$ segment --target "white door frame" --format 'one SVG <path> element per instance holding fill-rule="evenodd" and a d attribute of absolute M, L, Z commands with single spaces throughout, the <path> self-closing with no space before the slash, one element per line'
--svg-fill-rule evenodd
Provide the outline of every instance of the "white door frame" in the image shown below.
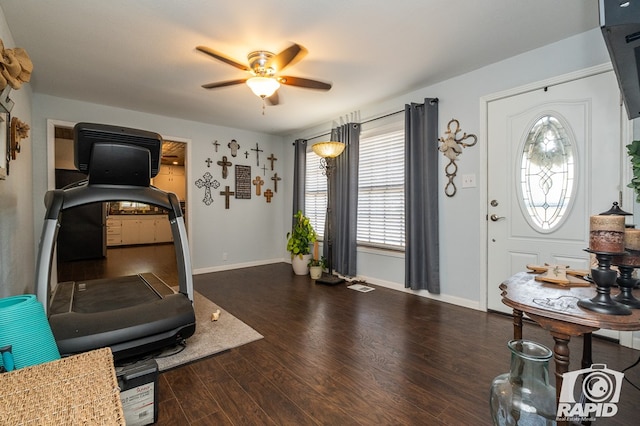
<path fill-rule="evenodd" d="M 47 119 L 47 190 L 55 189 L 55 127 L 63 127 L 72 128 L 78 123 L 52 119 Z M 177 137 L 173 136 L 161 135 L 163 139 L 185 143 L 185 177 L 186 185 L 185 189 L 186 205 L 187 215 L 186 213 L 185 226 L 189 236 L 189 228 L 192 222 L 191 217 L 192 212 L 191 203 L 191 190 L 188 182 L 192 182 L 192 160 L 191 156 L 192 140 L 187 138 Z M 188 242 L 190 253 L 193 249 L 192 244 L 192 238 L 188 238 Z M 52 269 L 52 277 L 57 277 L 57 272 Z M 58 264 L 56 260 L 54 267 Z M 57 281 L 52 279 L 53 283 Z"/>
<path fill-rule="evenodd" d="M 613 68 L 611 63 L 607 63 L 596 66 L 507 90 L 487 95 L 480 98 L 480 140 L 485 142 L 480 151 L 480 181 L 486 184 L 479 186 L 480 194 L 480 224 L 480 295 L 479 308 L 487 312 L 487 303 L 488 285 L 499 285 L 499 283 L 488 283 L 488 258 L 487 254 L 488 244 L 488 190 L 487 186 L 488 178 L 488 103 L 497 100 L 518 95 L 529 92 L 606 72 L 610 72 Z M 626 182 L 630 182 L 632 174 L 630 162 L 626 160 L 626 151 L 624 148 L 621 153 L 621 164 L 627 164 L 620 171 L 621 192 L 622 198 L 619 203 L 629 212 L 633 212 L 634 198 L 633 190 L 626 187 Z M 622 141 L 630 141 L 633 134 L 633 122 L 626 117 L 623 112 L 619 125 Z M 620 332 L 620 343 L 625 346 L 633 347 L 633 332 Z"/>

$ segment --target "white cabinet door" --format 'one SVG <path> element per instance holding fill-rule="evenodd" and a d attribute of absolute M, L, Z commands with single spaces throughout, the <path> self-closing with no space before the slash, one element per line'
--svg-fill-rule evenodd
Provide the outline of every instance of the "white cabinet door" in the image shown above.
<path fill-rule="evenodd" d="M 158 243 L 170 242 L 173 241 L 170 223 L 167 216 L 163 218 L 159 218 L 155 220 L 155 242 Z"/>

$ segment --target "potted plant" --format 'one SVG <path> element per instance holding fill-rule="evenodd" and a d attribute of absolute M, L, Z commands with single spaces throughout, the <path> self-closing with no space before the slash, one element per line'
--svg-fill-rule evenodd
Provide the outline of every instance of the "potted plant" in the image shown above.
<path fill-rule="evenodd" d="M 316 241 L 317 235 L 309 220 L 300 210 L 294 215 L 295 221 L 292 231 L 287 233 L 287 250 L 291 253 L 292 264 L 295 275 L 305 275 L 309 273 L 308 263 L 310 258 L 310 245 Z"/>
<path fill-rule="evenodd" d="M 319 254 L 319 245 L 317 239 L 314 243 L 313 254 L 312 258 L 309 260 L 308 265 L 311 279 L 315 280 L 319 279 L 322 275 L 323 270 L 326 268 L 326 260 L 324 256 L 320 257 Z"/>
<path fill-rule="evenodd" d="M 630 188 L 634 189 L 636 197 L 636 201 L 640 203 L 640 140 L 634 140 L 632 143 L 626 146 L 628 154 L 630 157 L 632 166 L 633 174 L 631 181 L 627 186 Z"/>

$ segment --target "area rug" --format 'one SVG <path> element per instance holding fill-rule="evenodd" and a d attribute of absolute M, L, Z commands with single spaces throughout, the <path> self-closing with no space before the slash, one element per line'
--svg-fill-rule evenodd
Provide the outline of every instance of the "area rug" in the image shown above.
<path fill-rule="evenodd" d="M 193 336 L 187 339 L 185 348 L 180 352 L 173 354 L 177 349 L 169 349 L 155 358 L 160 371 L 165 371 L 254 341 L 264 337 L 247 325 L 197 292 L 194 292 L 194 304 L 196 319 L 196 330 Z M 212 321 L 212 314 L 218 310 L 221 311 L 217 321 Z"/>

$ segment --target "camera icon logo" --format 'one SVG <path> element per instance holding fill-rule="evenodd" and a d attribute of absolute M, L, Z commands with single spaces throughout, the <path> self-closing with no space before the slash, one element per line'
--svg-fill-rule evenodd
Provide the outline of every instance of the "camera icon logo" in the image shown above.
<path fill-rule="evenodd" d="M 605 364 L 593 364 L 591 367 L 563 374 L 563 382 L 559 399 L 557 415 L 557 420 L 588 420 L 593 421 L 597 417 L 613 417 L 617 412 L 617 404 L 619 400 L 624 374 L 607 368 Z M 576 386 L 577 382 L 582 385 Z"/>

